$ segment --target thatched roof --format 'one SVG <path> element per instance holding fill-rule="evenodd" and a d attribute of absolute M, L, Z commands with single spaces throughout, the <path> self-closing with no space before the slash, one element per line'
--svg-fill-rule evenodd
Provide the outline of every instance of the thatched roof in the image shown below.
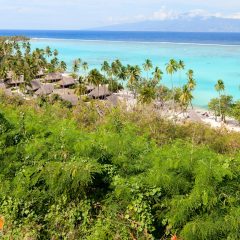
<path fill-rule="evenodd" d="M 103 85 L 105 86 L 99 86 L 99 88 L 97 87 L 92 91 L 87 95 L 94 98 L 103 98 L 111 95 L 111 92 L 109 90 L 107 85 Z"/>
<path fill-rule="evenodd" d="M 33 79 L 30 83 L 30 86 L 27 86 L 27 90 L 32 91 L 37 91 L 40 87 L 41 89 L 41 85 L 40 80 L 36 79 L 34 81 Z"/>
<path fill-rule="evenodd" d="M 66 101 L 68 101 L 73 105 L 77 105 L 78 101 L 78 97 L 75 93 L 74 95 L 74 90 L 72 89 L 54 89 L 53 94 L 55 94 L 59 95 L 60 98 Z"/>
<path fill-rule="evenodd" d="M 119 97 L 115 95 L 109 95 L 111 96 L 107 97 L 107 99 L 110 103 L 111 105 L 115 107 L 116 106 L 119 104 Z"/>
<path fill-rule="evenodd" d="M 52 93 L 54 89 L 54 86 L 51 84 L 44 84 L 34 93 L 37 95 L 48 95 Z"/>
<path fill-rule="evenodd" d="M 21 76 L 15 79 L 10 79 L 6 81 L 6 84 L 11 86 L 14 85 L 19 85 L 24 83 L 24 77 L 22 74 Z"/>
<path fill-rule="evenodd" d="M 66 94 L 62 94 L 64 95 L 60 95 L 60 96 L 63 100 L 68 101 L 74 106 L 77 105 L 78 101 L 78 96 L 74 94 L 68 94 L 70 95 Z"/>
<path fill-rule="evenodd" d="M 60 73 L 50 73 L 45 76 L 45 81 L 48 82 L 54 82 L 62 80 L 62 74 Z"/>
<path fill-rule="evenodd" d="M 73 77 L 68 77 L 64 76 L 61 81 L 58 82 L 58 84 L 62 87 L 66 87 L 74 85 L 76 83 L 75 79 L 71 78 Z"/>
<path fill-rule="evenodd" d="M 86 88 L 87 92 L 89 93 L 95 89 L 95 86 L 93 85 L 87 85 Z"/>

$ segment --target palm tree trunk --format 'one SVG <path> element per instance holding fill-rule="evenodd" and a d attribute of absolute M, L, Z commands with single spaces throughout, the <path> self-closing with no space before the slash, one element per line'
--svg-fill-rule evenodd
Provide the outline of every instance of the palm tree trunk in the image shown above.
<path fill-rule="evenodd" d="M 221 99 L 220 98 L 221 96 L 219 91 L 219 108 L 220 120 L 222 119 L 221 108 Z"/>

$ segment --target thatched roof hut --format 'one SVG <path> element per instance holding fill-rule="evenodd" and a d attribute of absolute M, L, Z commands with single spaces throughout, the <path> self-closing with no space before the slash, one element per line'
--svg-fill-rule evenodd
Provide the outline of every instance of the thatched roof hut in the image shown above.
<path fill-rule="evenodd" d="M 95 86 L 93 85 L 87 85 L 86 88 L 87 93 L 89 93 L 95 89 Z"/>
<path fill-rule="evenodd" d="M 69 101 L 73 106 L 77 105 L 78 101 L 78 97 L 75 93 L 74 95 L 74 90 L 72 89 L 54 89 L 53 94 L 57 94 L 62 100 Z"/>
<path fill-rule="evenodd" d="M 68 77 L 64 76 L 61 81 L 58 82 L 58 84 L 62 87 L 68 87 L 72 86 L 76 83 L 75 79 L 71 78 L 73 77 Z"/>
<path fill-rule="evenodd" d="M 61 73 L 50 73 L 45 76 L 45 81 L 48 82 L 56 82 L 62 80 L 62 78 L 63 78 Z"/>
<path fill-rule="evenodd" d="M 36 79 L 34 81 L 33 79 L 30 83 L 30 86 L 27 86 L 27 90 L 30 91 L 36 91 L 41 88 L 41 84 L 40 80 Z"/>
<path fill-rule="evenodd" d="M 108 88 L 108 85 L 105 85 L 97 87 L 88 94 L 88 96 L 94 98 L 94 99 L 98 98 L 101 99 L 105 99 L 106 97 L 111 95 L 111 93 Z"/>
<path fill-rule="evenodd" d="M 24 83 L 24 76 L 22 75 L 18 77 L 19 78 L 13 79 L 15 78 L 7 80 L 6 83 L 7 85 L 12 86 L 17 86 Z"/>
<path fill-rule="evenodd" d="M 54 89 L 54 86 L 51 84 L 44 84 L 34 93 L 39 96 L 44 95 L 48 95 L 52 93 Z"/>

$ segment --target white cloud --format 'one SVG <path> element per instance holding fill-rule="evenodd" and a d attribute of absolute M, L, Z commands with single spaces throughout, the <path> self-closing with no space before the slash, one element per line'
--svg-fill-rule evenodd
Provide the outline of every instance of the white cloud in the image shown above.
<path fill-rule="evenodd" d="M 161 9 L 153 13 L 152 16 L 148 17 L 149 20 L 162 20 L 173 19 L 177 19 L 179 15 L 178 12 L 171 10 L 165 9 L 167 8 L 163 6 Z"/>

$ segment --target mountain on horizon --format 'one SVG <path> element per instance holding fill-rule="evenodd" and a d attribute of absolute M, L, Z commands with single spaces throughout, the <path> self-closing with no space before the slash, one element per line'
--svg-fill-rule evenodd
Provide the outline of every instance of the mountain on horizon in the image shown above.
<path fill-rule="evenodd" d="M 93 29 L 91 30 L 112 31 L 157 31 L 180 32 L 240 32 L 240 19 L 235 19 L 215 17 L 194 17 L 188 18 L 182 17 L 177 19 L 161 20 L 148 20 L 139 22 L 119 24 L 108 26 Z"/>

